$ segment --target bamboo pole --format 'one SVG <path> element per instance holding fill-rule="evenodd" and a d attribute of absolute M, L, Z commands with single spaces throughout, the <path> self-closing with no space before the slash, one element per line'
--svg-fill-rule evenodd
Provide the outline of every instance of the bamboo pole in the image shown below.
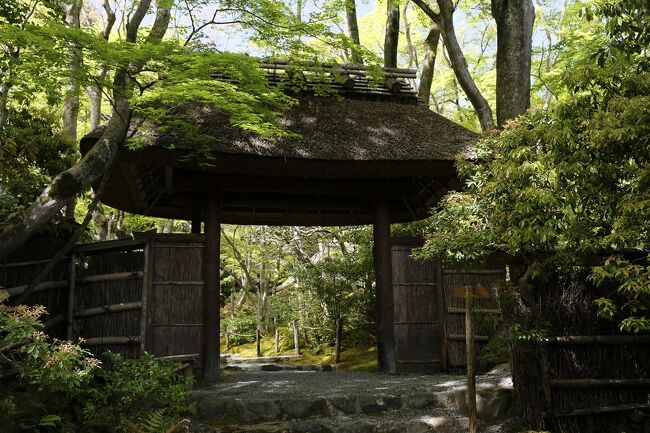
<path fill-rule="evenodd" d="M 94 275 L 82 278 L 80 281 L 86 283 L 95 282 L 116 281 L 134 279 L 139 279 L 143 277 L 144 273 L 143 271 L 136 271 L 134 272 L 120 272 Z"/>
<path fill-rule="evenodd" d="M 473 317 L 473 288 L 470 286 L 466 286 L 466 312 L 465 323 L 467 371 L 467 384 L 468 406 L 469 433 L 477 433 L 477 419 L 475 371 L 474 360 L 474 340 Z"/>
<path fill-rule="evenodd" d="M 68 288 L 69 284 L 69 280 L 59 280 L 57 281 L 48 281 L 39 283 L 33 290 L 32 292 L 38 292 L 48 290 L 64 288 Z M 18 286 L 9 288 L 3 290 L 9 294 L 9 296 L 16 296 L 21 294 L 27 289 L 28 285 L 22 285 Z"/>
<path fill-rule="evenodd" d="M 625 412 L 631 411 L 635 409 L 650 409 L 650 403 L 642 403 L 638 404 L 634 404 L 613 406 L 602 406 L 594 408 L 579 409 L 568 412 L 549 412 L 543 413 L 543 417 L 565 417 L 588 416 L 607 414 Z"/>
<path fill-rule="evenodd" d="M 140 336 L 107 336 L 105 337 L 96 337 L 84 339 L 83 344 L 88 345 L 94 345 L 117 344 L 133 344 L 138 343 L 142 340 Z"/>
<path fill-rule="evenodd" d="M 548 338 L 548 343 L 563 344 L 613 344 L 611 345 L 620 344 L 650 344 L 650 335 L 607 335 L 603 336 L 557 336 Z"/>
<path fill-rule="evenodd" d="M 625 379 L 560 379 L 550 380 L 549 383 L 550 387 L 565 388 L 588 388 L 611 387 L 617 386 L 618 387 L 632 387 L 637 386 L 641 387 L 650 386 L 650 379 L 644 378 L 629 378 Z"/>
<path fill-rule="evenodd" d="M 256 331 L 256 357 L 261 357 L 261 333 L 259 328 L 257 328 Z"/>
<path fill-rule="evenodd" d="M 141 301 L 134 301 L 134 302 L 115 304 L 94 307 L 76 311 L 73 313 L 75 318 L 82 317 L 86 317 L 105 314 L 109 313 L 125 311 L 134 310 L 143 308 L 143 305 Z"/>
<path fill-rule="evenodd" d="M 500 309 L 484 308 L 478 308 L 474 309 L 474 314 L 501 314 L 501 313 Z M 456 307 L 449 307 L 447 310 L 448 313 L 455 314 L 465 314 L 465 309 Z"/>
<path fill-rule="evenodd" d="M 292 323 L 293 327 L 294 341 L 294 345 L 295 355 L 300 355 L 299 337 L 298 330 L 297 321 L 293 319 Z"/>

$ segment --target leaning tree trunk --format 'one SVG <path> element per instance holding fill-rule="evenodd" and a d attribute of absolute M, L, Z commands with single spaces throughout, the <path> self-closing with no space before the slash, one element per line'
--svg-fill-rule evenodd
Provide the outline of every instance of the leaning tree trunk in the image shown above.
<path fill-rule="evenodd" d="M 452 67 L 459 83 L 473 107 L 478 117 L 482 130 L 489 130 L 494 128 L 492 111 L 486 99 L 485 99 L 476 85 L 469 71 L 467 63 L 456 37 L 453 19 L 454 6 L 451 0 L 437 0 L 439 5 L 444 42 L 447 49 Z"/>
<path fill-rule="evenodd" d="M 72 46 L 68 49 L 68 58 L 67 65 L 69 74 L 63 106 L 63 132 L 65 136 L 75 143 L 77 142 L 77 133 L 78 119 L 80 104 L 80 97 L 79 93 L 80 87 L 79 81 L 77 77 L 81 64 L 81 51 L 78 47 Z M 75 1 L 65 5 L 65 22 L 67 26 L 76 29 L 80 29 L 80 23 L 81 1 Z M 76 199 L 76 195 L 68 200 L 65 206 L 65 214 L 66 218 L 73 220 L 75 215 Z"/>
<path fill-rule="evenodd" d="M 424 60 L 422 64 L 422 69 L 420 77 L 420 83 L 418 89 L 418 98 L 429 105 L 432 84 L 440 36 L 440 29 L 439 20 L 434 20 L 428 34 L 424 42 L 425 54 Z"/>
<path fill-rule="evenodd" d="M 97 76 L 97 84 L 87 86 L 86 90 L 89 98 L 90 128 L 93 130 L 98 127 L 101 121 L 102 89 L 102 83 L 106 76 L 107 72 L 106 68 L 100 64 Z M 102 36 L 104 40 L 108 41 L 116 19 L 115 13 L 111 7 L 109 0 L 104 0 L 103 7 L 106 13 L 106 24 Z"/>
<path fill-rule="evenodd" d="M 399 20 L 400 16 L 399 5 L 394 2 L 394 0 L 387 0 L 387 15 L 385 36 L 384 49 L 384 66 L 393 68 L 397 67 L 398 44 L 399 36 Z"/>
<path fill-rule="evenodd" d="M 8 118 L 8 86 L 0 86 L 0 134 L 3 131 Z"/>
<path fill-rule="evenodd" d="M 7 225 L 0 235 L 0 261 L 5 260 L 9 255 L 43 227 L 66 205 L 69 200 L 101 179 L 117 152 L 119 146 L 127 134 L 130 116 L 130 109 L 126 99 L 116 102 L 115 112 L 98 142 L 77 164 L 56 176 L 51 183 L 32 204 L 18 221 Z"/>
<path fill-rule="evenodd" d="M 409 62 L 408 67 L 412 68 L 414 64 L 416 69 L 420 68 L 417 56 L 417 52 L 412 42 L 411 36 L 410 25 L 407 14 L 408 7 L 408 3 L 406 1 L 402 6 L 401 16 L 403 21 L 405 39 L 407 44 L 409 57 Z"/>
<path fill-rule="evenodd" d="M 497 104 L 496 108 L 498 125 L 503 126 L 505 122 L 525 112 L 530 106 L 532 32 L 535 16 L 534 6 L 531 0 L 491 0 L 491 12 L 497 23 L 497 43 L 496 66 L 497 75 L 496 92 Z"/>
<path fill-rule="evenodd" d="M 346 0 L 345 5 L 347 22 L 348 32 L 350 38 L 357 46 L 361 46 L 360 40 L 360 36 L 357 18 L 356 4 L 355 0 Z M 363 59 L 357 51 L 353 50 L 352 53 L 352 62 L 359 64 L 363 64 Z"/>
<path fill-rule="evenodd" d="M 114 85 L 114 103 L 113 114 L 97 143 L 81 160 L 72 167 L 56 176 L 51 183 L 40 195 L 25 212 L 13 216 L 14 221 L 7 225 L 0 234 L 0 261 L 4 260 L 14 251 L 49 222 L 63 207 L 67 201 L 102 178 L 114 159 L 120 145 L 124 140 L 129 129 L 131 110 L 128 100 L 129 84 L 127 71 L 119 70 L 115 72 Z M 158 43 L 164 35 L 170 21 L 170 11 L 173 1 L 163 3 L 159 2 L 155 20 L 146 41 L 148 43 Z M 126 41 L 134 44 L 141 23 L 149 10 L 152 0 L 141 0 L 126 25 Z M 136 73 L 141 69 L 142 65 L 131 65 L 132 73 Z"/>
<path fill-rule="evenodd" d="M 77 77 L 78 72 L 81 66 L 81 53 L 78 47 L 71 46 L 68 50 L 68 71 L 70 75 L 66 86 L 66 90 L 63 108 L 63 133 L 73 142 L 77 142 L 77 125 L 80 103 L 79 92 L 80 86 Z M 72 3 L 65 5 L 65 19 L 66 25 L 72 28 L 80 29 L 80 19 L 81 3 L 78 1 L 73 1 Z"/>

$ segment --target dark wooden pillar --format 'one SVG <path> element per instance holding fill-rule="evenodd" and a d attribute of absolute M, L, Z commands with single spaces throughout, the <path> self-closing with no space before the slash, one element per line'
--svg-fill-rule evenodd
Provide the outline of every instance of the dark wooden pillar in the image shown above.
<path fill-rule="evenodd" d="M 392 267 L 390 241 L 390 213 L 387 199 L 381 198 L 376 201 L 375 206 L 374 239 L 373 252 L 376 281 L 376 300 L 378 367 L 380 373 L 396 373 L 396 364 L 394 330 L 394 315 L 392 277 Z"/>
<path fill-rule="evenodd" d="M 197 234 L 201 233 L 201 208 L 199 205 L 195 204 L 192 209 L 191 232 L 193 234 Z"/>
<path fill-rule="evenodd" d="M 220 340 L 219 336 L 220 324 L 219 308 L 220 278 L 220 197 L 216 192 L 206 196 L 205 211 L 205 239 L 203 276 L 204 280 L 202 296 L 203 316 L 202 364 L 203 370 L 203 377 L 206 381 L 219 379 L 220 357 Z"/>

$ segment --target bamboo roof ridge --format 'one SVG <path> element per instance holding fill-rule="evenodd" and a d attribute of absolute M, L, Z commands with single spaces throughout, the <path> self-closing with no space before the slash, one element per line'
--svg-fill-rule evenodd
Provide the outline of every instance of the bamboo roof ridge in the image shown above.
<path fill-rule="evenodd" d="M 417 71 L 413 69 L 399 68 L 375 68 L 364 65 L 308 62 L 268 61 L 260 61 L 260 68 L 266 72 L 269 83 L 276 85 L 285 85 L 298 75 L 304 78 L 304 85 L 308 91 L 326 87 L 348 98 L 358 98 L 398 102 L 402 104 L 410 104 L 414 105 L 420 103 L 417 97 L 417 93 L 412 84 L 417 76 Z M 218 72 L 214 74 L 216 80 L 234 82 L 226 73 Z"/>

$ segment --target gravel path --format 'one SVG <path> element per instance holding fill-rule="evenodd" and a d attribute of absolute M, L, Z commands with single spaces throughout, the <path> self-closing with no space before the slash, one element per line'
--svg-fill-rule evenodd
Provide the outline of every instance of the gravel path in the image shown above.
<path fill-rule="evenodd" d="M 195 393 L 214 393 L 220 396 L 244 399 L 249 398 L 271 398 L 319 396 L 340 396 L 372 393 L 381 394 L 414 394 L 422 392 L 427 393 L 465 388 L 466 382 L 464 376 L 452 375 L 384 375 L 373 373 L 345 372 L 317 372 L 281 371 L 279 372 L 237 372 L 222 378 L 222 381 L 205 388 L 197 389 Z M 510 376 L 504 373 L 481 375 L 477 377 L 477 388 L 496 387 L 508 388 L 513 386 Z"/>

